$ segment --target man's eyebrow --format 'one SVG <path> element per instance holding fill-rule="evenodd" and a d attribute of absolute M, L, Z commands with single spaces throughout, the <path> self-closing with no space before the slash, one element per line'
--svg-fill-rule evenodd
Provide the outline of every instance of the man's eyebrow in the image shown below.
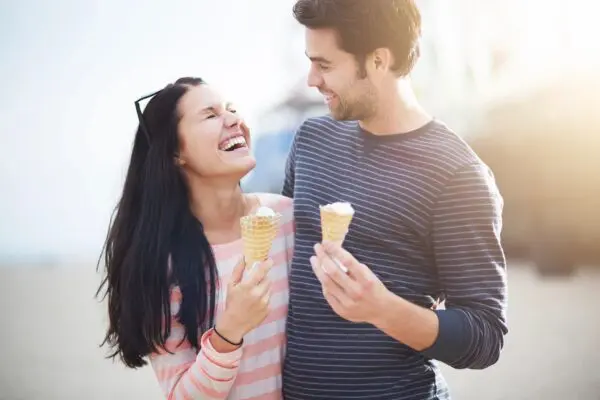
<path fill-rule="evenodd" d="M 312 62 L 316 62 L 328 64 L 331 64 L 331 61 L 319 56 L 309 56 L 308 53 L 305 52 L 305 54 Z"/>

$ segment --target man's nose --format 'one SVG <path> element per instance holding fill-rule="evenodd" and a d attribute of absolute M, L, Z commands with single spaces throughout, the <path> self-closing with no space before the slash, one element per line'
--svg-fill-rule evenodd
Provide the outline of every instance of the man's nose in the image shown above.
<path fill-rule="evenodd" d="M 307 78 L 307 85 L 310 87 L 321 87 L 323 82 L 322 75 L 316 71 L 314 67 L 311 67 Z"/>

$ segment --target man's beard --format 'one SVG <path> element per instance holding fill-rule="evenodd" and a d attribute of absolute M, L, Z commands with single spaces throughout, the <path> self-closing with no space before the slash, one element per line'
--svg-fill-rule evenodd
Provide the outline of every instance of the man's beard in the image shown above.
<path fill-rule="evenodd" d="M 343 121 L 360 120 L 366 119 L 371 117 L 373 113 L 373 106 L 366 103 L 360 100 L 352 102 L 348 102 L 338 96 L 338 105 L 334 108 L 330 109 L 331 116 L 335 119 L 339 121 Z"/>
<path fill-rule="evenodd" d="M 348 99 L 337 95 L 338 104 L 334 107 L 330 109 L 330 113 L 333 118 L 339 121 L 343 121 L 366 120 L 372 118 L 376 112 L 377 97 L 374 89 L 369 85 L 364 92 L 360 95 L 358 99 Z"/>

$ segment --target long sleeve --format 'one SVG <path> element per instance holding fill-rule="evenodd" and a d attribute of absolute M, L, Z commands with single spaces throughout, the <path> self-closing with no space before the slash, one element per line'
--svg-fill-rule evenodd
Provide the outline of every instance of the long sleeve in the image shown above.
<path fill-rule="evenodd" d="M 426 356 L 443 362 L 455 368 L 483 369 L 494 364 L 498 360 L 504 344 L 504 337 L 508 331 L 506 318 L 507 298 L 507 280 L 505 256 L 501 244 L 502 213 L 503 201 L 490 170 L 484 164 L 473 164 L 456 171 L 437 200 L 433 213 L 432 244 L 437 267 L 440 288 L 446 296 L 446 308 L 436 311 L 439 321 L 439 332 L 437 340 L 432 347 L 423 352 Z"/>
<path fill-rule="evenodd" d="M 283 187 L 282 191 L 282 195 L 288 197 L 293 198 L 294 196 L 295 172 L 296 152 L 298 144 L 299 136 L 302 127 L 300 127 L 295 134 L 292 144 L 287 157 L 285 168 L 285 175 Z"/>
<path fill-rule="evenodd" d="M 189 400 L 193 399 L 212 400 L 226 399 L 229 393 L 237 375 L 242 354 L 241 348 L 233 352 L 224 354 L 216 352 L 209 340 L 214 331 L 208 330 L 202 337 L 200 341 L 201 350 L 197 353 L 187 340 L 181 340 L 184 336 L 184 328 L 175 317 L 181 303 L 181 293 L 178 288 L 173 288 L 171 295 L 171 332 L 166 343 L 166 351 L 151 355 L 150 361 L 160 385 L 167 399 L 172 400 Z"/>

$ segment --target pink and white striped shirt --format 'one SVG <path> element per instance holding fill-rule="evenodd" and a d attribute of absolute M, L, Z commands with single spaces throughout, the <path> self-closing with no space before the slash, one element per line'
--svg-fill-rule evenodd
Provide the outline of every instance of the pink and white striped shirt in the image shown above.
<path fill-rule="evenodd" d="M 171 289 L 171 333 L 165 346 L 172 354 L 164 351 L 150 356 L 150 361 L 162 389 L 168 399 L 237 400 L 282 400 L 281 387 L 281 374 L 282 364 L 285 353 L 285 327 L 289 298 L 288 275 L 293 252 L 294 236 L 294 226 L 292 200 L 280 195 L 261 193 L 259 197 L 261 205 L 269 207 L 282 214 L 282 224 L 269 254 L 275 263 L 269 274 L 272 284 L 272 293 L 270 301 L 270 312 L 263 323 L 245 336 L 243 346 L 235 351 L 228 353 L 217 353 L 208 340 L 213 333 L 212 329 L 206 332 L 199 338 L 201 349 L 197 354 L 187 340 L 181 343 L 184 333 L 184 328 L 175 317 L 181 304 L 181 292 L 177 286 Z M 212 246 L 216 261 L 220 284 L 217 292 L 217 305 L 216 315 L 224 310 L 227 284 L 234 267 L 243 256 L 241 239 L 227 244 Z"/>

